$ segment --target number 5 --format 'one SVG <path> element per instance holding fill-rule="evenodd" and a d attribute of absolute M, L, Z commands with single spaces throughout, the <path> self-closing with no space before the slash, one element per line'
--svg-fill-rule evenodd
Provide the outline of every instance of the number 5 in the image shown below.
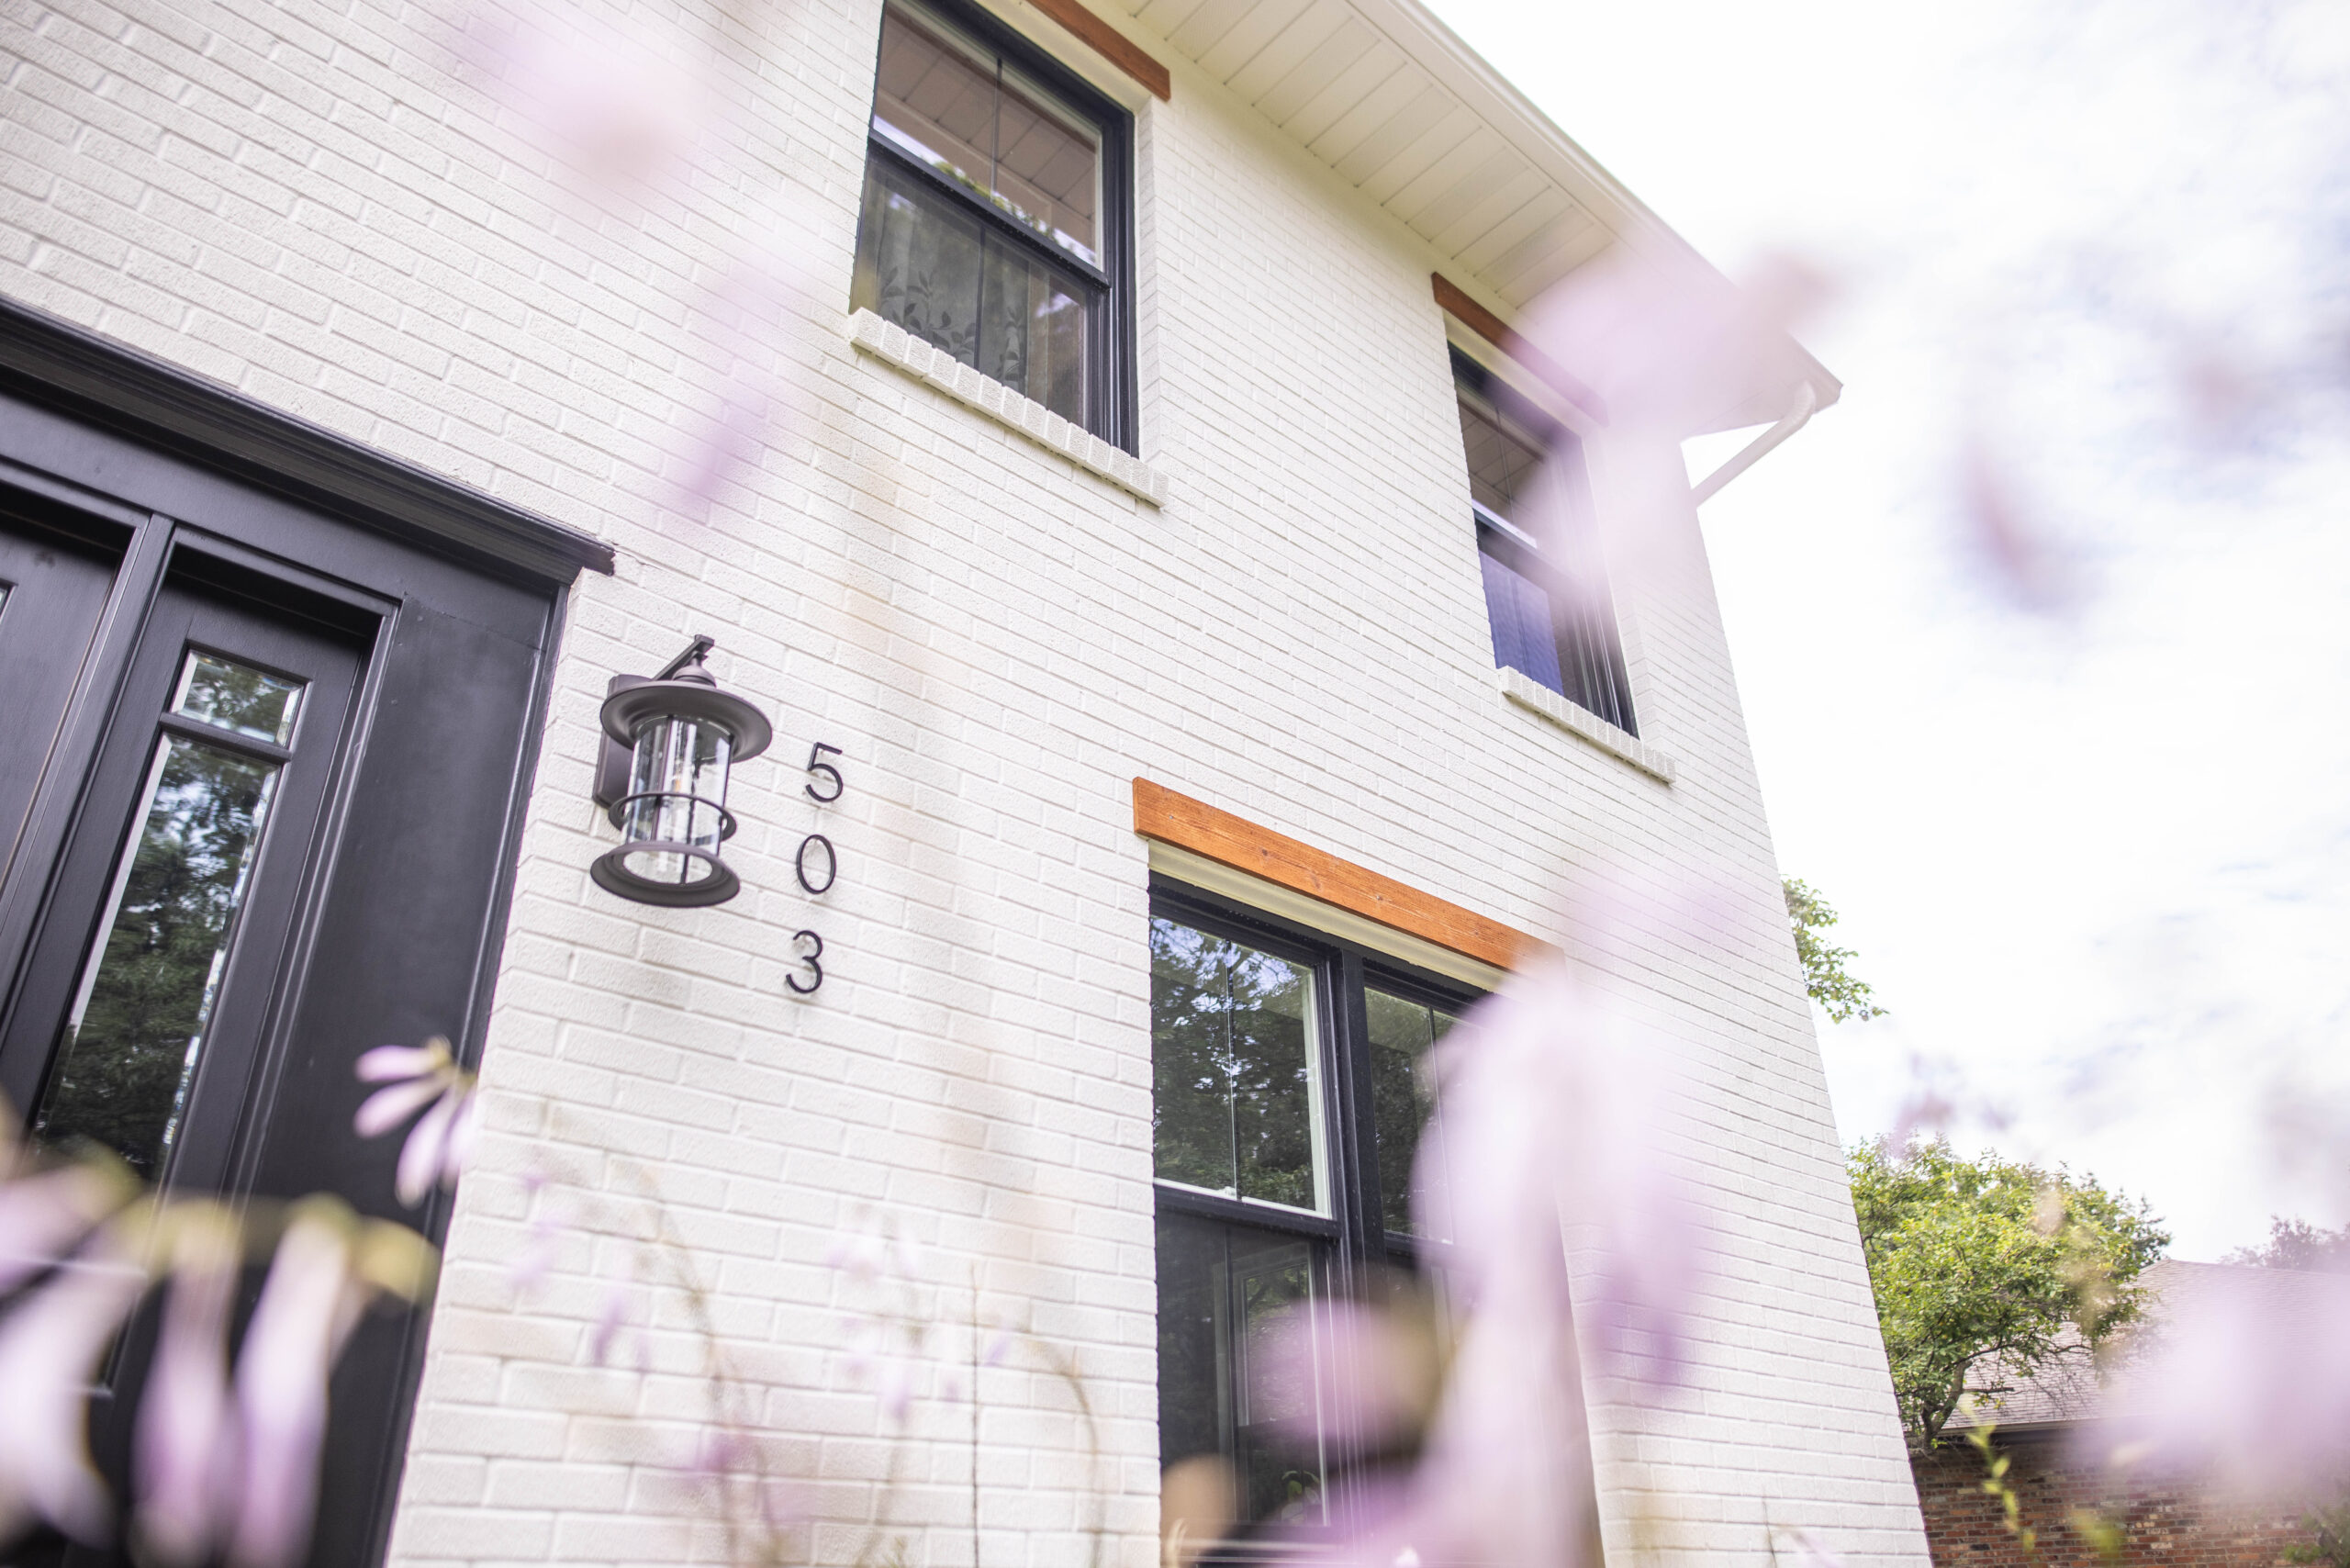
<path fill-rule="evenodd" d="M 843 755 L 841 748 L 822 743 L 815 743 L 805 770 L 811 775 L 821 775 L 831 779 L 832 788 L 830 793 L 820 793 L 815 782 L 804 786 L 807 795 L 821 803 L 828 803 L 839 800 L 845 787 L 843 777 L 836 767 L 822 759 L 823 754 Z"/>

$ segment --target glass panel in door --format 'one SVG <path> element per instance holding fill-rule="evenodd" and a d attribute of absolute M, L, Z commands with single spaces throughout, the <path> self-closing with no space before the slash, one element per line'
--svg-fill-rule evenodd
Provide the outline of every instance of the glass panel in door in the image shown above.
<path fill-rule="evenodd" d="M 65 849 L 0 1047 L 0 1082 L 46 1145 L 89 1144 L 117 1155 L 143 1179 L 204 1190 L 230 1182 L 252 1096 L 266 1093 L 268 1031 L 310 851 L 359 667 L 360 644 L 322 625 L 269 615 L 246 600 L 168 577 L 148 617 L 88 785 L 80 826 Z"/>
<path fill-rule="evenodd" d="M 178 1132 L 229 952 L 235 918 L 253 868 L 284 760 L 235 746 L 236 740 L 282 746 L 292 738 L 305 682 L 264 672 L 213 653 L 187 652 L 171 712 L 192 722 L 190 728 L 160 737 L 93 949 L 87 958 L 35 1125 L 36 1136 L 53 1144 L 82 1138 L 114 1151 L 144 1179 L 161 1178 Z"/>

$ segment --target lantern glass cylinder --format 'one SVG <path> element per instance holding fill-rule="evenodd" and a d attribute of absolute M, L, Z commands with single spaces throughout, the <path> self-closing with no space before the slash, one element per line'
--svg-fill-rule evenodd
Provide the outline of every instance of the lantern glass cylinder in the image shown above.
<path fill-rule="evenodd" d="M 644 880 L 688 889 L 722 875 L 718 856 L 725 827 L 724 803 L 734 738 L 724 726 L 711 720 L 657 714 L 643 721 L 634 729 L 629 804 L 622 831 L 629 845 L 622 857 L 627 870 Z M 699 855 L 682 854 L 671 846 L 699 850 Z"/>

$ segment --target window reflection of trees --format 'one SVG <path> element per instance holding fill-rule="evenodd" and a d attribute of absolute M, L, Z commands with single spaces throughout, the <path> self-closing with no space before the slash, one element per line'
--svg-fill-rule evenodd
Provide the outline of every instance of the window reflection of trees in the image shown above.
<path fill-rule="evenodd" d="M 276 766 L 174 737 L 164 740 L 152 791 L 111 921 L 73 1017 L 37 1121 L 38 1132 L 50 1142 L 84 1137 L 118 1152 L 142 1178 L 158 1178 L 167 1159 L 225 961 L 229 929 L 246 881 L 277 771 Z"/>
<path fill-rule="evenodd" d="M 1315 1165 L 1310 972 L 1303 966 L 1164 920 L 1154 920 L 1152 933 L 1156 1141 L 1161 1179 L 1304 1209 L 1319 1206 Z"/>

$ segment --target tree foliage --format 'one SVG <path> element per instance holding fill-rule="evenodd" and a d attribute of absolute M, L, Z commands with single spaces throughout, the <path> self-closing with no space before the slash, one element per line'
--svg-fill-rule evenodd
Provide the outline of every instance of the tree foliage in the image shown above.
<path fill-rule="evenodd" d="M 1897 1151 L 1885 1142 L 1857 1147 L 1847 1154 L 1851 1187 L 1905 1432 L 1914 1450 L 1930 1450 L 1966 1394 L 1998 1394 L 2066 1357 L 2086 1357 L 2140 1312 L 2139 1273 L 2163 1252 L 2170 1238 L 2145 1208 L 2087 1178 L 1987 1155 L 1970 1160 L 1938 1139 Z"/>
<path fill-rule="evenodd" d="M 2350 1224 L 2336 1230 L 2322 1230 L 2302 1220 L 2272 1216 L 2270 1238 L 2263 1246 L 2235 1249 L 2222 1260 L 2230 1263 L 2304 1271 L 2350 1272 Z"/>
<path fill-rule="evenodd" d="M 1839 921 L 1837 913 L 1819 893 L 1799 879 L 1786 877 L 1782 885 L 1808 996 L 1822 1008 L 1831 1021 L 1865 1020 L 1884 1014 L 1874 1002 L 1871 986 L 1851 974 L 1846 966 L 1856 955 L 1851 950 L 1831 946 L 1821 934 Z"/>

